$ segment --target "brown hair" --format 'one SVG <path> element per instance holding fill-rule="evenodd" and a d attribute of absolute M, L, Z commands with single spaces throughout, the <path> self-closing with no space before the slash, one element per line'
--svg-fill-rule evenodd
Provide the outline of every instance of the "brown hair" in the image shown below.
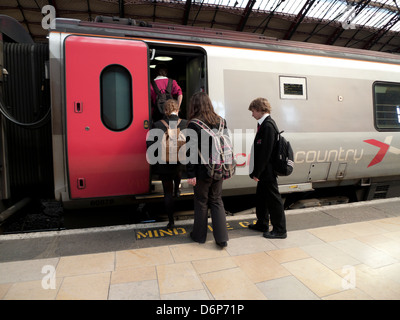
<path fill-rule="evenodd" d="M 218 124 L 220 120 L 220 116 L 215 113 L 214 108 L 211 101 L 209 97 L 206 93 L 202 92 L 198 92 L 193 95 L 190 100 L 190 109 L 189 120 L 197 118 L 210 124 Z"/>
<path fill-rule="evenodd" d="M 168 99 L 164 104 L 165 111 L 165 115 L 168 117 L 170 116 L 172 112 L 177 112 L 179 111 L 179 107 L 177 101 L 174 99 Z"/>
<path fill-rule="evenodd" d="M 167 77 L 168 71 L 168 69 L 166 65 L 164 64 L 158 64 L 155 69 L 156 75 L 159 76 L 163 76 Z"/>
<path fill-rule="evenodd" d="M 264 98 L 259 97 L 251 102 L 249 106 L 248 110 L 252 111 L 253 110 L 266 113 L 271 113 L 271 106 L 268 100 Z"/>

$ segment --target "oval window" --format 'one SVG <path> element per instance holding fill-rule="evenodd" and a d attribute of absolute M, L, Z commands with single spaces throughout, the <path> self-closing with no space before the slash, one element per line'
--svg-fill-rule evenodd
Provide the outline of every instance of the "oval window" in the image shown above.
<path fill-rule="evenodd" d="M 109 129 L 115 131 L 120 131 L 126 129 L 131 124 L 133 119 L 132 96 L 132 78 L 130 72 L 124 67 L 120 65 L 109 65 L 103 69 L 100 78 L 101 110 L 101 118 L 104 125 Z"/>

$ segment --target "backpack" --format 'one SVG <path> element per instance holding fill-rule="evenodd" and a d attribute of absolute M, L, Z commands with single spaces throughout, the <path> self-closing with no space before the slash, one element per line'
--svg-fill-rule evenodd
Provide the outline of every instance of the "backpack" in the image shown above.
<path fill-rule="evenodd" d="M 186 138 L 184 134 L 180 130 L 178 127 L 182 119 L 179 119 L 176 124 L 176 128 L 170 128 L 166 121 L 162 120 L 161 121 L 167 129 L 164 134 L 162 138 L 161 145 L 161 159 L 167 163 L 172 163 L 176 164 L 180 161 L 183 161 L 186 157 L 186 152 L 182 151 L 180 152 L 181 148 L 185 150 Z"/>
<path fill-rule="evenodd" d="M 229 136 L 228 131 L 224 129 L 224 121 L 221 117 L 218 131 L 213 130 L 208 127 L 205 123 L 198 119 L 192 119 L 191 121 L 197 124 L 201 128 L 207 132 L 212 138 L 213 144 L 211 155 L 209 155 L 209 159 L 205 160 L 201 152 L 199 151 L 202 163 L 206 165 L 207 171 L 208 176 L 216 180 L 225 180 L 231 178 L 235 174 L 236 166 L 236 162 L 234 158 L 232 142 Z"/>
<path fill-rule="evenodd" d="M 166 89 L 161 91 L 156 84 L 154 80 L 152 80 L 152 84 L 154 91 L 155 89 L 156 97 L 156 105 L 158 112 L 162 115 L 166 114 L 165 113 L 164 105 L 167 100 L 173 98 L 172 93 L 172 89 L 173 81 L 172 79 L 168 79 L 168 84 L 166 88 Z"/>
<path fill-rule="evenodd" d="M 281 135 L 284 131 L 279 132 L 275 122 L 269 117 L 268 120 L 273 126 L 277 134 L 277 140 L 275 146 L 274 146 L 272 163 L 275 173 L 279 176 L 289 176 L 293 172 L 294 164 L 294 157 L 293 150 L 291 146 L 289 141 L 288 141 Z"/>

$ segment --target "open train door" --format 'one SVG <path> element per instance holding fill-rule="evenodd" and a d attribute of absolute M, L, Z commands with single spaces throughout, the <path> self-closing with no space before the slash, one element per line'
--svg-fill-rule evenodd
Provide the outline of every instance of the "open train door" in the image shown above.
<path fill-rule="evenodd" d="M 67 158 L 70 199 L 89 198 L 139 194 L 148 192 L 150 187 L 150 167 L 146 160 L 146 135 L 148 130 L 149 114 L 148 48 L 144 42 L 124 39 L 71 35 L 65 39 L 66 127 Z"/>

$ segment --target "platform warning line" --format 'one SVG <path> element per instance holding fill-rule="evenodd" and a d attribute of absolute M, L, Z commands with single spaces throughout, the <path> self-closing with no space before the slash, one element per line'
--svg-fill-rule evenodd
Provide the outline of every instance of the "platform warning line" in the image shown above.
<path fill-rule="evenodd" d="M 172 228 L 159 228 L 139 229 L 135 231 L 137 240 L 150 239 L 166 237 L 171 237 L 185 235 L 189 233 L 192 228 L 192 224 L 188 226 L 179 226 Z M 250 219 L 249 220 L 237 221 L 231 221 L 226 223 L 228 231 L 231 230 L 235 230 L 243 228 L 247 228 L 249 224 L 257 222 L 256 220 Z M 208 226 L 209 231 L 211 232 L 213 231 L 211 223 Z"/>

